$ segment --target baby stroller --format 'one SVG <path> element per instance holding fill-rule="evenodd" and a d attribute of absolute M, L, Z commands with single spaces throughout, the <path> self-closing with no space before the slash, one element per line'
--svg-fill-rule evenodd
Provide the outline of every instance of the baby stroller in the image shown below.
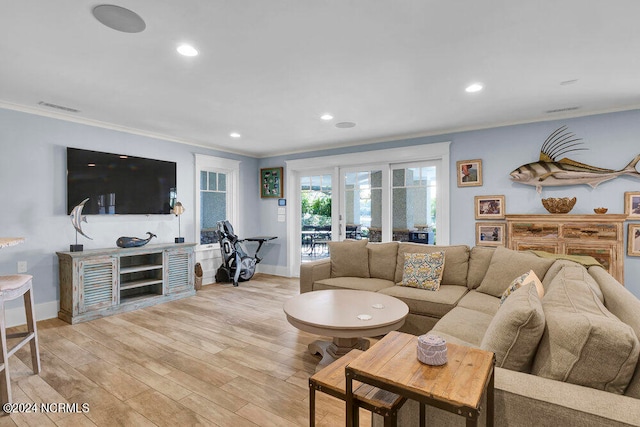
<path fill-rule="evenodd" d="M 216 282 L 233 282 L 233 286 L 238 286 L 238 282 L 250 280 L 254 276 L 256 265 L 262 260 L 258 254 L 264 242 L 275 239 L 275 236 L 261 236 L 241 239 L 235 234 L 232 226 L 228 220 L 218 221 L 216 231 L 220 245 L 222 258 L 223 263 L 216 272 Z M 246 241 L 259 242 L 258 248 L 253 256 L 249 256 L 243 242 Z"/>

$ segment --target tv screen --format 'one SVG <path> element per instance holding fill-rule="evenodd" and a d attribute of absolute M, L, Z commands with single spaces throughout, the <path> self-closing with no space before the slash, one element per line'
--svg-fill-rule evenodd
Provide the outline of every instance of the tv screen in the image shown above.
<path fill-rule="evenodd" d="M 175 201 L 176 193 L 176 163 L 124 155 L 85 150 L 67 147 L 67 214 L 71 213 L 72 209 L 84 200 L 89 198 L 81 213 L 85 214 L 169 214 Z"/>

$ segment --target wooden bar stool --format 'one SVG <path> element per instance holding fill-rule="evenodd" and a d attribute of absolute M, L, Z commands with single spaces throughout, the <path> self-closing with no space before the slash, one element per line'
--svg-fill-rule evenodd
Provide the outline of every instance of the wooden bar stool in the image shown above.
<path fill-rule="evenodd" d="M 10 275 L 8 276 L 0 276 L 0 338 L 2 349 L 0 364 L 0 370 L 4 370 L 4 380 L 0 382 L 0 396 L 3 403 L 12 403 L 9 362 L 9 357 L 26 344 L 29 343 L 31 348 L 32 367 L 35 375 L 39 373 L 41 368 L 40 363 L 34 305 L 34 299 L 32 289 L 32 275 Z M 27 332 L 7 335 L 6 331 L 5 316 L 5 302 L 15 299 L 23 295 L 27 326 Z M 7 338 L 24 338 L 9 350 L 7 340 Z"/>

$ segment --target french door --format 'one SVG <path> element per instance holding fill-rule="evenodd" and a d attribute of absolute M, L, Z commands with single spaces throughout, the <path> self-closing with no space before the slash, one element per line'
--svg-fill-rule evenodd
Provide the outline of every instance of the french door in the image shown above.
<path fill-rule="evenodd" d="M 348 238 L 365 239 L 374 242 L 403 241 L 444 245 L 449 244 L 449 142 L 442 142 L 415 146 L 298 160 L 287 161 L 287 181 L 294 184 L 287 189 L 287 207 L 288 217 L 293 219 L 288 226 L 288 263 L 290 276 L 298 276 L 304 242 L 303 229 L 303 191 L 326 191 L 325 183 L 330 179 L 331 229 L 325 235 L 335 241 Z M 322 197 L 330 198 L 327 191 Z"/>
<path fill-rule="evenodd" d="M 370 166 L 368 167 L 346 168 L 339 168 L 340 180 L 340 208 L 339 239 L 350 238 L 357 239 L 366 238 L 373 242 L 380 242 L 388 239 L 386 227 L 388 220 L 388 192 L 383 191 L 384 183 L 388 181 L 388 167 Z"/>
<path fill-rule="evenodd" d="M 412 163 L 405 163 L 340 169 L 341 182 L 340 191 L 340 238 L 367 238 L 370 242 L 409 241 L 434 244 L 437 219 L 437 189 L 439 161 L 424 161 Z"/>
<path fill-rule="evenodd" d="M 300 200 L 300 225 L 299 229 L 300 253 L 300 262 L 306 262 L 328 257 L 328 242 L 332 240 L 333 230 L 335 230 L 333 208 L 338 203 L 333 201 L 333 169 L 325 170 L 304 172 L 299 175 L 298 184 Z"/>

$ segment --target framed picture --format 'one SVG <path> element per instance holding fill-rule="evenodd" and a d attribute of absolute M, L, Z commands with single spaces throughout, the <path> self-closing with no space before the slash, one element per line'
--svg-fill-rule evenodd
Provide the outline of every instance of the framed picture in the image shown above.
<path fill-rule="evenodd" d="M 503 219 L 505 216 L 505 195 L 493 195 L 491 196 L 475 196 L 475 219 Z"/>
<path fill-rule="evenodd" d="M 482 186 L 482 160 L 478 159 L 468 160 L 457 161 L 456 165 L 457 171 L 457 181 L 458 187 L 477 186 Z"/>
<path fill-rule="evenodd" d="M 640 223 L 629 223 L 628 226 L 628 245 L 627 256 L 640 256 Z"/>
<path fill-rule="evenodd" d="M 505 223 L 476 222 L 476 246 L 505 246 L 505 231 L 506 227 Z"/>
<path fill-rule="evenodd" d="M 260 169 L 260 192 L 261 198 L 274 198 L 279 199 L 283 198 L 283 186 L 284 182 L 283 177 L 283 167 L 277 167 L 273 168 L 264 168 Z"/>
<path fill-rule="evenodd" d="M 625 212 L 629 218 L 640 218 L 640 192 L 625 192 L 624 200 Z"/>

